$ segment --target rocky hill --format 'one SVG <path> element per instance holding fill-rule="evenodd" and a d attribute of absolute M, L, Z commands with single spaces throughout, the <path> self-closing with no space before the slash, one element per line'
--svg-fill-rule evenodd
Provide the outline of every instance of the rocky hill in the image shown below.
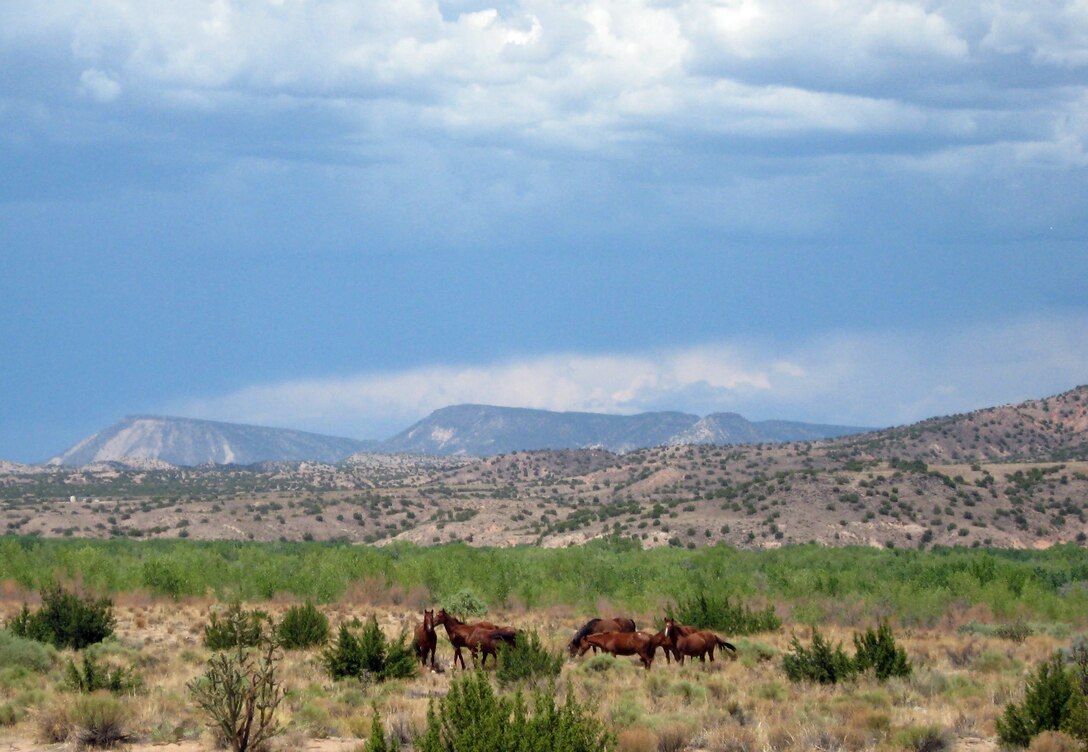
<path fill-rule="evenodd" d="M 268 540 L 335 540 L 376 543 L 411 541 L 422 545 L 460 540 L 474 545 L 566 545 L 610 535 L 637 539 L 642 545 L 695 547 L 723 542 L 739 547 L 764 548 L 813 541 L 827 545 L 1044 547 L 1058 543 L 1088 543 L 1088 386 L 1052 397 L 925 421 L 907 427 L 819 441 L 725 445 L 674 445 L 617 453 L 602 448 L 520 451 L 483 458 L 359 454 L 339 463 L 276 462 L 247 466 L 162 467 L 153 463 L 100 463 L 78 467 L 5 467 L 0 476 L 0 526 L 8 532 L 46 536 L 222 538 Z"/>
<path fill-rule="evenodd" d="M 83 465 L 96 462 L 130 461 L 134 458 L 153 459 L 176 465 L 229 464 L 247 464 L 269 460 L 304 460 L 337 462 L 355 453 L 371 449 L 375 443 L 290 430 L 174 417 L 143 415 L 129 417 L 83 440 L 65 452 L 49 460 L 51 465 Z"/>

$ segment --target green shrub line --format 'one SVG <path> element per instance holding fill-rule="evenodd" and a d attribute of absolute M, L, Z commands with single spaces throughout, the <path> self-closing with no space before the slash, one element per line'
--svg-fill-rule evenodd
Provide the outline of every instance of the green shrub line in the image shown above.
<path fill-rule="evenodd" d="M 823 684 L 834 684 L 850 678 L 859 673 L 870 672 L 880 681 L 895 677 L 909 677 L 913 669 L 904 649 L 896 644 L 891 628 L 883 621 L 875 631 L 871 628 L 860 634 L 854 633 L 853 640 L 856 654 L 852 658 L 846 655 L 840 644 L 831 644 L 814 626 L 811 646 L 805 647 L 795 635 L 792 639 L 790 653 L 783 657 L 783 668 L 790 680 L 795 682 L 806 681 Z"/>
<path fill-rule="evenodd" d="M 801 545 L 763 551 L 739 550 L 720 545 L 691 550 L 668 547 L 643 550 L 633 541 L 603 540 L 564 549 L 512 548 L 475 548 L 459 543 L 424 548 L 404 542 L 378 547 L 316 542 L 280 543 L 173 540 L 82 540 L 0 536 L 0 576 L 32 592 L 55 582 L 78 582 L 86 592 L 101 594 L 143 591 L 170 598 L 214 596 L 221 601 L 259 602 L 284 593 L 319 604 L 339 601 L 354 583 L 368 581 L 404 592 L 421 589 L 433 603 L 453 602 L 463 590 L 494 609 L 519 604 L 532 608 L 563 604 L 593 611 L 603 599 L 633 613 L 655 611 L 667 603 L 684 603 L 702 594 L 717 602 L 787 605 L 795 621 L 834 621 L 840 613 L 870 621 L 890 613 L 903 625 L 934 625 L 953 606 L 986 606 L 996 623 L 1059 623 L 1088 627 L 1088 551 L 1075 545 L 1059 545 L 1046 550 L 936 549 L 930 551 Z"/>

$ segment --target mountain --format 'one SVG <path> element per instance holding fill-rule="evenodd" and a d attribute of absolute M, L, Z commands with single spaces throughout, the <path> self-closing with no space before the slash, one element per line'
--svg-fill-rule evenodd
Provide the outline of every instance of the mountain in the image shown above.
<path fill-rule="evenodd" d="M 829 426 L 781 421 L 750 422 L 736 413 L 719 413 L 704 417 L 676 412 L 655 412 L 627 415 L 552 411 L 467 404 L 442 408 L 381 445 L 383 450 L 429 454 L 458 454 L 486 456 L 524 450 L 599 447 L 620 453 L 646 447 L 682 444 L 729 444 L 798 441 L 861 433 L 871 429 L 842 426 Z"/>
<path fill-rule="evenodd" d="M 230 464 L 248 464 L 269 460 L 308 460 L 324 462 L 337 462 L 357 452 L 372 450 L 376 443 L 291 430 L 173 417 L 144 415 L 127 417 L 112 426 L 81 441 L 60 455 L 48 460 L 51 465 L 83 465 L 95 462 L 122 461 L 131 458 L 144 458 L 164 461 L 175 465 Z"/>

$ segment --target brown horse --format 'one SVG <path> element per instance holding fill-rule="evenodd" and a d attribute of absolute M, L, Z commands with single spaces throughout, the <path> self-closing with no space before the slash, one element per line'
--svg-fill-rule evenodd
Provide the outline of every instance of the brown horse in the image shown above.
<path fill-rule="evenodd" d="M 736 653 L 736 647 L 723 640 L 710 630 L 693 630 L 687 635 L 682 634 L 682 627 L 678 625 L 671 619 L 666 619 L 664 633 L 678 657 L 678 662 L 683 663 L 683 656 L 699 657 L 703 663 L 708 655 L 712 663 L 714 659 L 714 648 L 721 647 Z"/>
<path fill-rule="evenodd" d="M 642 632 L 621 632 L 613 631 L 586 635 L 581 640 L 579 651 L 579 655 L 583 655 L 592 648 L 596 647 L 612 655 L 621 656 L 638 655 L 645 669 L 650 669 L 656 649 L 654 645 L 654 635 Z"/>
<path fill-rule="evenodd" d="M 623 632 L 632 633 L 636 631 L 635 623 L 632 619 L 624 617 L 615 617 L 608 619 L 594 618 L 588 621 L 573 637 L 568 645 L 568 652 L 572 658 L 577 654 L 580 647 L 582 638 L 588 635 L 609 632 Z M 596 646 L 593 652 L 597 652 Z"/>
<path fill-rule="evenodd" d="M 475 624 L 469 624 L 459 621 L 455 616 L 449 615 L 443 607 L 434 618 L 434 624 L 444 625 L 451 644 L 455 649 L 454 666 L 459 661 L 463 670 L 467 668 L 461 651 L 462 647 L 469 647 L 468 641 L 475 629 L 480 628 L 493 630 L 500 629 L 495 625 L 489 622 L 479 622 Z M 474 658 L 477 652 L 471 648 Z"/>
<path fill-rule="evenodd" d="M 673 646 L 671 640 L 667 637 L 664 629 L 653 635 L 653 644 L 655 648 L 661 647 L 665 655 L 667 663 L 671 664 L 672 659 L 676 659 L 679 663 L 683 664 L 683 657 Z M 677 625 L 677 629 L 682 636 L 687 636 L 696 631 L 694 627 Z"/>
<path fill-rule="evenodd" d="M 466 647 L 471 651 L 475 666 L 479 654 L 482 653 L 481 668 L 485 668 L 488 655 L 492 656 L 496 665 L 498 658 L 498 647 L 501 642 L 513 646 L 516 641 L 516 631 L 510 627 L 492 629 L 485 627 L 477 627 L 465 640 Z"/>
<path fill-rule="evenodd" d="M 435 660 L 435 653 L 437 645 L 437 637 L 434 627 L 434 615 L 433 610 L 425 610 L 423 622 L 415 628 L 413 644 L 417 658 L 422 665 L 426 666 L 428 654 L 431 669 L 436 671 Z"/>

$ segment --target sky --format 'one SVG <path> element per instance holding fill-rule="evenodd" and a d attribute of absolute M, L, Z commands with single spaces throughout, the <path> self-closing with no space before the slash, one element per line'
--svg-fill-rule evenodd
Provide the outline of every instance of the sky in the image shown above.
<path fill-rule="evenodd" d="M 385 4 L 348 0 L 51 0 L 47 3 L 0 3 L 0 459 L 40 461 L 128 414 L 157 413 L 289 427 L 361 438 L 386 438 L 441 406 L 465 402 L 622 413 L 661 409 L 879 426 L 1052 394 L 1088 382 L 1088 5 L 1082 0 L 956 2 L 868 0 L 403 0 Z"/>

